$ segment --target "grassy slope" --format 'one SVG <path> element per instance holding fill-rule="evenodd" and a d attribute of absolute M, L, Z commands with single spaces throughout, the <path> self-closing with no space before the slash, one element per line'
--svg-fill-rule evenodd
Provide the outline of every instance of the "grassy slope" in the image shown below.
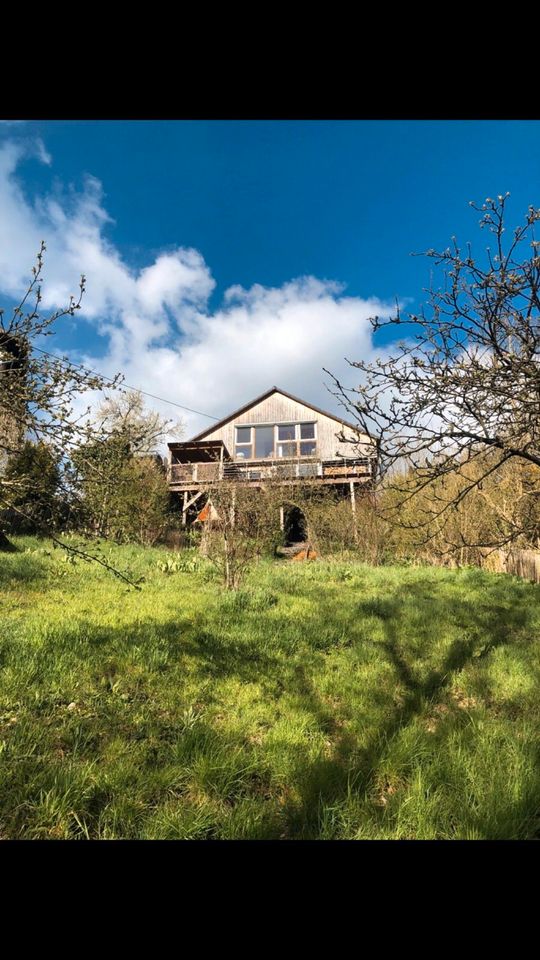
<path fill-rule="evenodd" d="M 254 573 L 248 590 L 226 596 L 209 571 L 161 572 L 162 551 L 116 547 L 116 561 L 146 579 L 139 593 L 92 564 L 62 562 L 60 551 L 45 552 L 43 543 L 21 537 L 19 554 L 0 556 L 0 836 L 34 838 L 527 838 L 540 831 L 540 655 L 538 641 L 540 588 L 512 578 L 468 570 L 378 568 L 335 564 L 262 564 Z"/>

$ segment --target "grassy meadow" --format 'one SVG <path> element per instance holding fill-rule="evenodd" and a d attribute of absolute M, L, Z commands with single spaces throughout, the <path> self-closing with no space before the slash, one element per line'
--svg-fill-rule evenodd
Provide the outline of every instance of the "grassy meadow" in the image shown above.
<path fill-rule="evenodd" d="M 269 561 L 258 564 L 238 594 L 224 592 L 212 567 L 188 550 L 175 555 L 156 548 L 106 547 L 111 561 L 142 581 L 140 590 L 128 586 L 97 565 L 71 560 L 46 541 L 20 537 L 17 553 L 0 555 L 0 837 L 34 839 L 374 839 L 531 838 L 540 836 L 540 586 L 474 569 L 456 571 L 424 567 L 370 567 L 352 563 Z"/>

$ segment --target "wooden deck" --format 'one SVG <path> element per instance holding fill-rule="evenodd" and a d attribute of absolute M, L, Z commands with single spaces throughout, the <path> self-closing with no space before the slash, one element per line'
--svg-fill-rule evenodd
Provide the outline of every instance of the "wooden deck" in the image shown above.
<path fill-rule="evenodd" d="M 352 481 L 356 483 L 368 483 L 374 476 L 375 460 L 367 458 L 346 461 L 340 460 L 325 461 L 312 458 L 296 458 L 289 460 L 284 459 L 274 460 L 227 461 L 171 464 L 169 468 L 168 480 L 171 491 L 187 491 L 197 489 L 204 489 L 220 481 L 230 481 L 245 482 L 255 485 L 269 481 L 286 485 L 302 483 L 331 484 L 343 484 Z"/>

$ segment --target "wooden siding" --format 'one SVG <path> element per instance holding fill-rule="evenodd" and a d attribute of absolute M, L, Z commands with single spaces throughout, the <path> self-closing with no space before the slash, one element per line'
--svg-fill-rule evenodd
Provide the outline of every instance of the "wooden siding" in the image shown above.
<path fill-rule="evenodd" d="M 316 422 L 317 443 L 316 459 L 330 460 L 342 457 L 364 457 L 373 453 L 373 441 L 364 434 L 358 433 L 359 444 L 338 442 L 337 435 L 341 429 L 340 422 L 315 411 L 310 407 L 295 401 L 279 393 L 273 394 L 242 413 L 236 418 L 229 421 L 216 430 L 205 434 L 205 440 L 222 440 L 233 457 L 235 448 L 235 426 L 268 425 L 305 422 Z M 344 427 L 345 436 L 351 436 L 350 428 Z"/>

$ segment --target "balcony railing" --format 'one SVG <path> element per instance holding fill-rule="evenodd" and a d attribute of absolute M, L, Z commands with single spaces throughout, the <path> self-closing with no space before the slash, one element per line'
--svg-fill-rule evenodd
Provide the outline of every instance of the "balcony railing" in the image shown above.
<path fill-rule="evenodd" d="M 218 462 L 202 462 L 200 463 L 172 464 L 170 468 L 169 483 L 175 483 L 200 482 L 207 483 L 215 481 L 222 478 L 222 464 Z"/>
<path fill-rule="evenodd" d="M 254 481 L 261 480 L 327 479 L 344 480 L 356 478 L 368 478 L 373 476 L 376 462 L 370 458 L 360 458 L 348 461 L 343 460 L 325 461 L 308 458 L 280 458 L 279 460 L 206 462 L 202 463 L 174 464 L 170 466 L 169 481 L 171 485 L 201 484 L 212 483 L 222 479 Z"/>

